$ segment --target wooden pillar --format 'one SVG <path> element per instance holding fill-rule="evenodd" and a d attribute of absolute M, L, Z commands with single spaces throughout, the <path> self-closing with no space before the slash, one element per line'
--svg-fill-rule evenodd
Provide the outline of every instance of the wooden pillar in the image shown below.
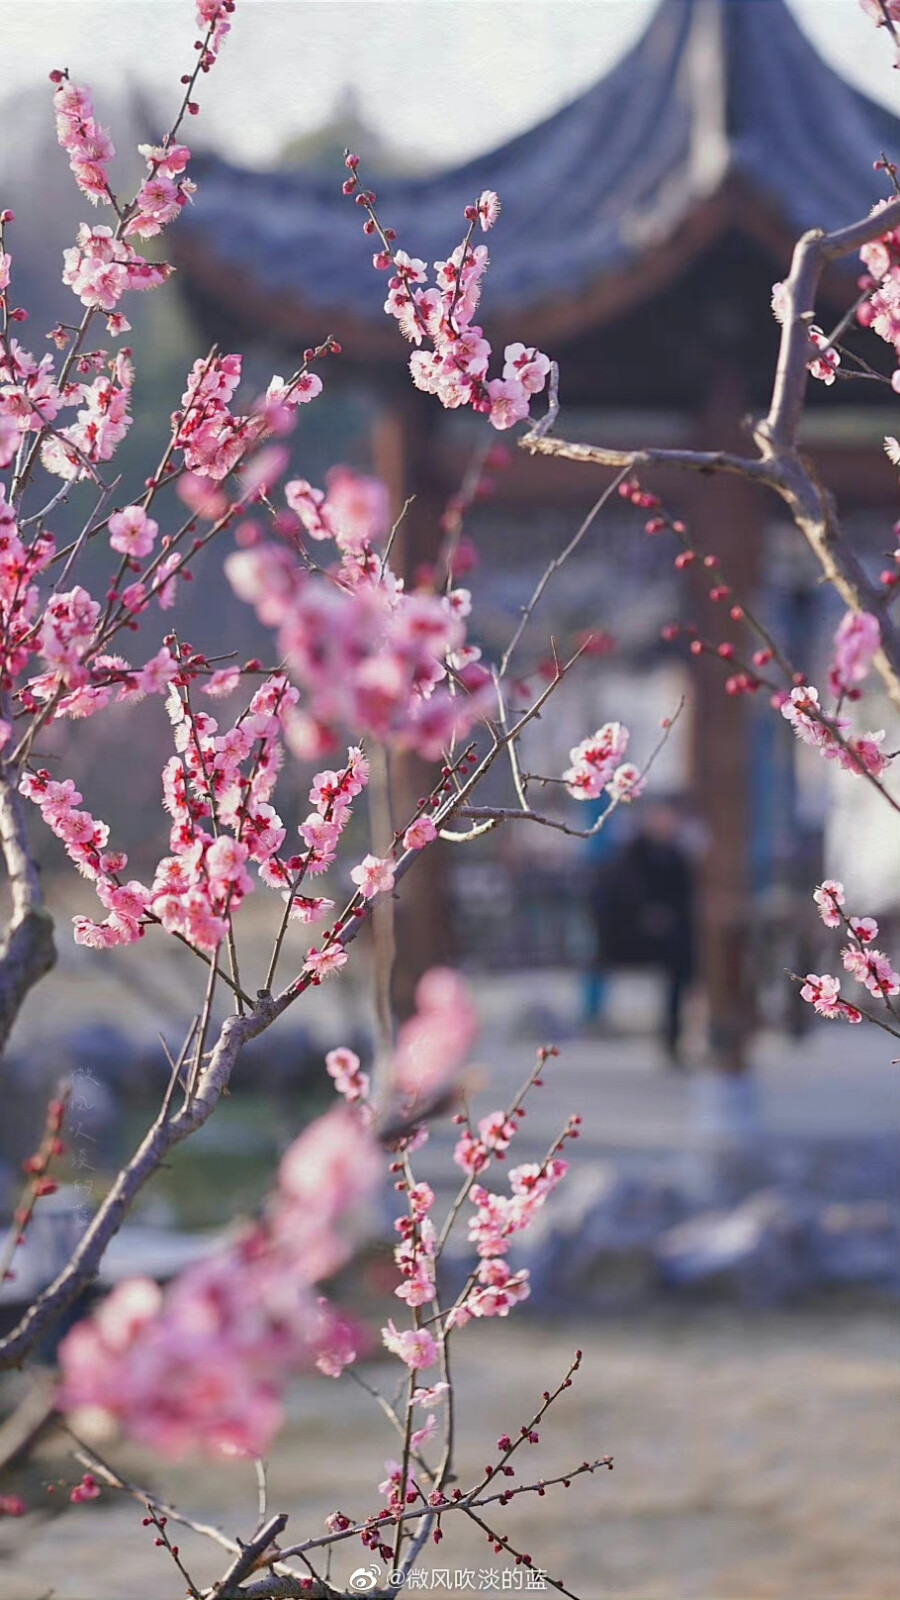
<path fill-rule="evenodd" d="M 750 856 L 751 829 L 750 706 L 747 696 L 728 697 L 724 690 L 725 671 L 707 657 L 700 657 L 695 674 L 695 713 L 693 721 L 693 766 L 695 790 L 707 830 L 707 849 L 703 863 L 700 908 L 700 960 L 708 1002 L 710 1067 L 723 1074 L 738 1075 L 747 1069 L 747 1046 L 753 1023 L 753 999 L 750 979 L 751 909 Z M 690 523 L 699 551 L 717 555 L 736 599 L 752 600 L 764 565 L 765 502 L 757 487 L 736 477 L 711 475 L 692 486 L 688 508 Z M 738 377 L 725 370 L 713 380 L 707 409 L 697 425 L 702 448 L 743 449 L 747 441 L 741 431 L 742 395 Z M 733 638 L 741 652 L 748 633 L 729 618 L 729 604 L 709 602 L 709 573 L 692 568 L 692 617 L 704 637 L 717 643 Z"/>
<path fill-rule="evenodd" d="M 407 380 L 388 392 L 372 429 L 373 470 L 388 484 L 393 516 L 398 516 L 407 498 L 416 496 L 397 532 L 392 553 L 392 566 L 411 589 L 420 568 L 435 561 L 440 545 L 439 519 L 444 509 L 437 473 L 435 446 L 437 407 L 426 397 L 416 394 Z M 391 990 L 394 1013 L 401 1020 L 413 1013 L 415 984 L 428 968 L 449 963 L 454 955 L 448 900 L 446 846 L 439 842 L 429 847 L 401 882 L 395 904 L 396 953 Z M 389 758 L 391 804 L 395 827 L 400 827 L 415 811 L 418 799 L 434 785 L 437 768 L 411 753 L 393 754 Z"/>

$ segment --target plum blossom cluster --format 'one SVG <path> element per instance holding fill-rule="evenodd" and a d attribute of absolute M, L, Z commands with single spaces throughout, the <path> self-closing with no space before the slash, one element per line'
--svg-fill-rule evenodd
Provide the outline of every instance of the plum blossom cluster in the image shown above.
<path fill-rule="evenodd" d="M 861 247 L 860 255 L 865 271 L 859 282 L 860 289 L 870 292 L 857 311 L 857 318 L 861 325 L 870 329 L 894 350 L 897 366 L 891 380 L 894 390 L 900 392 L 900 229 L 887 229 L 884 234 Z M 874 206 L 871 215 L 876 215 L 890 203 L 885 199 Z"/>
<path fill-rule="evenodd" d="M 808 367 L 811 376 L 829 386 L 834 384 L 841 361 L 840 353 L 829 341 L 825 331 L 815 325 L 811 325 L 808 330 L 810 341 L 821 353 L 811 360 Z"/>
<path fill-rule="evenodd" d="M 184 175 L 191 153 L 187 146 L 175 141 L 161 146 L 141 145 L 137 148 L 147 163 L 148 172 L 135 197 L 131 213 L 124 232 L 146 238 L 157 236 L 167 224 L 175 220 L 196 191 L 196 186 Z"/>
<path fill-rule="evenodd" d="M 880 627 L 878 619 L 872 613 L 848 611 L 837 628 L 834 641 L 834 654 L 829 673 L 829 688 L 836 697 L 858 698 L 860 685 L 867 677 L 880 644 Z"/>
<path fill-rule="evenodd" d="M 630 737 L 628 729 L 618 722 L 608 722 L 570 751 L 570 766 L 563 774 L 563 780 L 570 795 L 576 799 L 585 801 L 598 799 L 605 793 L 613 800 L 634 800 L 641 792 L 645 783 L 634 764 L 622 762 Z"/>
<path fill-rule="evenodd" d="M 236 0 L 196 0 L 196 21 L 199 30 L 206 30 L 204 39 L 200 42 L 202 46 L 199 66 L 201 71 L 208 72 L 213 64 L 231 27 L 230 19 L 236 9 Z"/>
<path fill-rule="evenodd" d="M 189 88 L 176 123 L 160 144 L 138 147 L 148 170 L 132 201 L 118 200 L 110 182 L 110 163 L 116 151 L 109 133 L 96 118 L 90 89 L 71 82 L 67 70 L 53 70 L 55 127 L 79 189 L 95 204 L 109 205 L 116 213 L 116 227 L 80 225 L 76 243 L 64 252 L 63 280 L 87 311 L 79 329 L 60 325 L 49 335 L 67 355 L 58 375 L 50 355 L 37 360 L 13 339 L 0 338 L 0 468 L 13 462 L 29 430 L 38 432 L 44 469 L 65 479 L 96 476 L 96 465 L 109 460 L 130 425 L 129 407 L 132 375 L 128 352 L 110 362 L 108 377 L 103 371 L 107 351 L 86 351 L 83 342 L 95 313 L 105 314 L 108 333 L 118 337 L 131 326 L 119 306 L 125 292 L 149 290 L 165 282 L 173 269 L 165 262 L 148 262 L 129 241 L 130 237 L 151 238 L 176 219 L 195 189 L 186 172 L 191 152 L 175 135 L 185 110 L 194 114 L 199 107 L 187 97 L 198 71 L 209 71 L 229 27 L 235 0 L 198 0 L 197 21 L 206 36 L 197 42 L 199 57 L 194 72 L 181 79 Z M 25 320 L 26 311 L 7 305 L 12 261 L 4 245 L 3 228 L 15 219 L 11 211 L 0 213 L 0 304 L 5 322 Z M 77 421 L 65 427 L 55 427 L 59 411 L 77 406 Z M 77 380 L 101 372 L 91 384 Z"/>
<path fill-rule="evenodd" d="M 424 975 L 416 987 L 414 1013 L 398 1030 L 395 1046 L 386 1073 L 394 1106 L 406 1123 L 416 1123 L 455 1084 L 467 1060 L 478 1030 L 477 1015 L 467 987 L 457 973 L 448 968 L 434 968 Z"/>
<path fill-rule="evenodd" d="M 292 1373 L 313 1367 L 336 1378 L 364 1346 L 364 1333 L 315 1291 L 316 1284 L 344 1264 L 354 1245 L 348 1218 L 369 1200 L 382 1169 L 379 1149 L 358 1115 L 350 1107 L 336 1107 L 312 1124 L 288 1149 L 279 1168 L 277 1187 L 262 1221 L 245 1226 L 227 1246 L 184 1271 L 165 1292 L 149 1279 L 129 1279 L 115 1289 L 91 1318 L 76 1325 L 60 1346 L 61 1388 L 58 1402 L 77 1426 L 90 1422 L 114 1423 L 131 1437 L 172 1459 L 199 1448 L 215 1454 L 262 1456 L 283 1421 L 283 1390 Z"/>
<path fill-rule="evenodd" d="M 810 685 L 801 685 L 793 689 L 781 704 L 781 712 L 800 741 L 817 749 L 825 759 L 835 761 L 843 769 L 856 776 L 866 773 L 877 780 L 890 764 L 892 757 L 881 749 L 885 734 L 884 730 L 858 735 L 851 735 L 849 719 L 841 716 L 826 717 L 820 706 L 818 689 Z"/>
<path fill-rule="evenodd" d="M 900 976 L 885 953 L 872 947 L 880 932 L 875 918 L 850 916 L 845 911 L 845 890 L 840 880 L 826 879 L 815 891 L 813 897 L 824 925 L 831 929 L 844 928 L 849 942 L 841 951 L 842 964 L 846 972 L 873 995 L 882 999 L 893 1012 L 890 1001 L 900 993 Z M 801 998 L 813 1005 L 818 1014 L 830 1018 L 840 1018 L 855 1023 L 861 1021 L 862 1015 L 858 1008 L 844 1000 L 840 994 L 840 980 L 832 975 L 808 974 L 800 990 Z"/>
<path fill-rule="evenodd" d="M 111 333 L 120 333 L 128 330 L 127 320 L 115 310 L 126 291 L 144 291 L 160 286 L 168 280 L 172 270 L 167 263 L 149 263 L 106 226 L 80 224 L 76 244 L 64 251 L 63 281 L 87 309 L 106 312 Z"/>
<path fill-rule="evenodd" d="M 440 596 L 424 588 L 408 592 L 370 542 L 384 526 L 383 500 L 368 481 L 352 483 L 348 469 L 330 484 L 327 496 L 299 480 L 285 486 L 291 514 L 315 541 L 335 543 L 340 559 L 320 572 L 310 573 L 289 534 L 279 543 L 260 538 L 226 557 L 225 571 L 237 595 L 254 606 L 262 623 L 277 630 L 277 647 L 305 692 L 303 710 L 291 719 L 288 739 L 297 755 L 314 755 L 332 744 L 336 728 L 349 726 L 433 760 L 472 728 L 491 705 L 488 675 L 463 653 L 469 596 L 464 589 Z M 462 662 L 451 681 L 450 669 Z"/>
<path fill-rule="evenodd" d="M 270 801 L 283 759 L 283 723 L 298 694 L 281 674 L 269 676 L 234 724 L 222 732 L 215 718 L 191 705 L 186 665 L 166 647 L 163 661 L 155 663 L 156 688 L 170 684 L 167 703 L 177 751 L 163 769 L 164 805 L 170 816 L 170 853 L 158 863 L 151 885 L 121 879 L 128 860 L 123 852 L 108 850 L 108 826 L 80 808 L 82 797 L 70 780 L 54 780 L 44 768 L 23 774 L 20 790 L 40 808 L 44 821 L 61 840 L 79 871 L 90 879 L 109 914 L 101 924 L 84 917 L 75 918 L 75 941 L 100 948 L 135 942 L 153 922 L 204 951 L 215 950 L 226 934 L 231 917 L 253 886 L 248 868 L 255 864 L 262 882 L 290 897 L 290 913 L 308 922 L 324 914 L 331 902 L 305 900 L 297 893 L 304 874 L 324 871 L 333 860 L 336 840 L 349 815 L 349 803 L 366 783 L 367 766 L 359 751 L 351 751 L 344 775 L 321 773 L 313 780 L 318 806 L 301 830 L 307 852 L 286 858 L 280 854 L 287 830 Z"/>
<path fill-rule="evenodd" d="M 277 1185 L 261 1219 L 246 1225 L 223 1247 L 181 1273 L 165 1292 L 147 1279 L 128 1280 L 62 1341 L 60 1405 L 76 1426 L 114 1423 L 126 1434 L 173 1458 L 198 1447 L 214 1453 L 260 1455 L 267 1449 L 282 1420 L 284 1386 L 291 1374 L 312 1366 L 335 1378 L 365 1346 L 368 1337 L 317 1293 L 316 1285 L 342 1268 L 359 1242 L 358 1219 L 370 1203 L 384 1166 L 374 1129 L 385 1121 L 385 1108 L 370 1101 L 370 1081 L 353 1050 L 330 1051 L 325 1065 L 343 1102 L 317 1119 L 290 1145 L 279 1165 Z M 409 1117 L 434 1107 L 435 1093 L 457 1087 L 478 1024 L 470 998 L 457 974 L 435 969 L 418 985 L 416 1012 L 398 1036 L 395 1058 L 386 1074 L 389 1120 L 400 1116 L 406 1131 L 389 1137 L 408 1212 L 396 1221 L 397 1296 L 414 1311 L 415 1325 L 400 1329 L 391 1317 L 382 1331 L 383 1344 L 412 1374 L 435 1365 L 441 1348 L 435 1333 L 419 1323 L 419 1307 L 437 1303 L 436 1264 L 440 1249 L 432 1216 L 436 1196 L 428 1183 L 412 1179 L 410 1156 L 427 1139 L 427 1128 Z M 446 1317 L 446 1331 L 478 1317 L 502 1315 L 528 1295 L 528 1271 L 513 1272 L 505 1258 L 512 1238 L 529 1225 L 567 1169 L 557 1153 L 578 1130 L 575 1116 L 544 1163 L 520 1165 L 510 1173 L 510 1195 L 492 1194 L 472 1180 L 492 1158 L 502 1159 L 516 1130 L 524 1089 L 510 1113 L 492 1113 L 478 1123 L 482 1156 L 476 1164 L 469 1148 L 460 1163 L 468 1174 L 462 1196 L 474 1204 L 468 1233 L 479 1260 L 464 1294 Z M 410 1394 L 410 1406 L 435 1405 L 448 1386 L 441 1384 Z M 432 1413 L 411 1434 L 411 1448 L 418 1451 L 437 1431 Z M 526 1088 L 541 1081 L 537 1074 L 551 1051 L 544 1050 Z"/>
<path fill-rule="evenodd" d="M 333 540 L 342 555 L 363 555 L 382 541 L 390 526 L 389 498 L 387 488 L 380 478 L 359 473 L 343 464 L 330 469 L 326 476 L 326 491 L 316 489 L 305 480 L 295 479 L 285 484 L 285 498 L 288 506 L 298 519 L 307 536 L 317 542 Z"/>
<path fill-rule="evenodd" d="M 58 142 L 69 156 L 70 166 L 79 189 L 96 205 L 100 200 L 110 204 L 112 197 L 107 166 L 115 154 L 115 148 L 108 132 L 96 120 L 90 91 L 71 82 L 66 71 L 53 71 L 50 80 L 55 83 L 54 106 Z"/>
<path fill-rule="evenodd" d="M 175 221 L 192 197 L 189 147 L 178 138 L 199 74 L 210 71 L 229 29 L 235 0 L 196 0 L 196 56 L 174 124 L 160 142 L 138 147 L 145 166 L 133 200 L 121 200 L 111 188 L 112 139 L 96 118 L 89 91 L 54 73 L 57 131 L 82 194 L 108 208 L 108 226 L 83 224 L 63 260 L 63 281 L 79 304 L 78 318 L 50 333 L 59 356 L 33 357 L 8 331 L 27 315 L 10 304 L 12 265 L 2 234 L 12 215 L 0 213 L 0 468 L 13 467 L 11 490 L 0 485 L 0 742 L 11 803 L 16 784 L 95 891 L 101 911 L 73 919 L 75 941 L 96 950 L 134 944 L 156 927 L 203 956 L 210 973 L 205 1008 L 187 1042 L 154 1134 L 121 1172 L 133 1194 L 168 1149 L 206 1120 L 243 1045 L 303 991 L 344 966 L 352 934 L 376 897 L 391 894 L 411 855 L 433 843 L 455 779 L 479 765 L 473 751 L 446 753 L 496 706 L 491 679 L 465 634 L 472 597 L 455 584 L 464 566 L 450 526 L 444 573 L 429 572 L 409 591 L 388 565 L 389 495 L 380 480 L 337 466 L 321 488 L 294 477 L 265 540 L 250 508 L 267 501 L 290 459 L 281 439 L 323 385 L 309 365 L 337 343 L 306 352 L 301 370 L 245 402 L 240 355 L 215 351 L 190 369 L 159 465 L 134 496 L 120 502 L 103 472 L 130 428 L 134 373 L 129 350 L 88 349 L 89 329 L 103 324 L 114 339 L 128 331 L 124 296 L 165 284 L 171 268 L 138 252 Z M 528 1295 L 528 1272 L 511 1268 L 507 1252 L 564 1174 L 563 1139 L 577 1136 L 575 1118 L 542 1163 L 516 1166 L 502 1195 L 483 1187 L 486 1168 L 505 1159 L 523 1110 L 518 1102 L 469 1126 L 459 1204 L 438 1232 L 433 1188 L 413 1175 L 410 1159 L 428 1138 L 427 1118 L 459 1106 L 477 1018 L 459 976 L 441 969 L 427 973 L 381 1073 L 369 1075 L 351 1049 L 331 1050 L 324 1065 L 341 1100 L 287 1149 L 266 1206 L 164 1290 L 144 1278 L 124 1283 L 62 1342 L 59 1405 L 76 1424 L 109 1423 L 167 1457 L 200 1447 L 225 1455 L 262 1456 L 281 1423 L 286 1382 L 310 1366 L 334 1378 L 365 1348 L 366 1336 L 318 1292 L 351 1259 L 381 1178 L 386 1145 L 408 1208 L 396 1226 L 397 1294 L 413 1324 L 389 1318 L 381 1341 L 411 1375 L 436 1363 L 453 1328 L 507 1311 Z M 414 345 L 413 378 L 450 408 L 470 404 L 500 430 L 525 420 L 551 369 L 547 356 L 519 342 L 506 347 L 501 376 L 490 377 L 491 350 L 476 319 L 488 257 L 472 238 L 498 221 L 499 198 L 488 190 L 467 211 L 468 235 L 430 280 L 423 264 L 386 246 L 390 310 Z M 161 772 L 169 839 L 163 857 L 138 878 L 72 780 L 43 765 L 35 741 L 53 719 L 79 719 L 156 694 L 165 696 L 175 750 Z M 211 661 L 170 632 L 152 658 L 136 666 L 112 643 L 156 602 L 166 611 L 194 553 L 243 514 L 228 570 L 235 589 L 277 634 L 284 670 Z M 382 855 L 368 854 L 348 871 L 353 890 L 345 912 L 311 885 L 330 869 L 368 775 L 363 734 L 444 762 L 441 778 Z M 240 981 L 233 919 L 260 882 L 284 906 L 265 985 L 252 1001 Z M 384 1491 L 395 1511 L 411 1490 L 410 1462 L 437 1433 L 436 1407 L 450 1386 L 416 1387 L 409 1382 L 403 1462 L 390 1465 Z M 446 1317 L 439 1302 L 438 1260 L 457 1213 L 467 1218 L 477 1261 L 464 1294 Z M 300 759 L 335 761 L 312 776 L 308 811 L 291 843 L 275 797 L 286 746 Z M 293 982 L 277 994 L 273 981 L 287 925 L 329 922 Z M 62 549 L 48 526 L 54 506 L 87 480 L 99 491 L 80 533 Z M 50 1192 L 49 1157 L 62 1153 L 57 1120 L 29 1170 L 32 1200 Z M 89 540 L 112 569 L 96 594 L 71 574 Z M 444 1467 L 422 1474 L 431 1507 L 443 1507 L 453 1433 L 448 1420 Z M 230 696 L 248 676 L 261 683 L 234 718 L 201 701 Z M 624 799 L 639 789 L 637 769 L 619 763 L 604 780 L 609 795 Z M 235 1009 L 213 1044 L 211 1018 L 219 981 L 229 985 Z M 159 498 L 170 491 L 182 502 L 181 527 L 167 535 Z M 76 1505 L 99 1495 L 98 1476 L 88 1471 L 69 1495 Z M 102 1199 L 91 1235 L 102 1252 L 113 1211 Z M 34 484 L 40 469 L 58 479 L 41 511 Z M 334 755 L 338 728 L 361 738 L 341 763 Z"/>
<path fill-rule="evenodd" d="M 237 353 L 197 360 L 192 367 L 182 399 L 182 409 L 173 414 L 174 441 L 192 475 L 219 483 L 237 468 L 249 451 L 271 432 L 285 432 L 293 423 L 295 408 L 316 398 L 323 388 L 321 379 L 305 367 L 289 383 L 276 376 L 249 414 L 235 414 L 230 406 L 241 381 L 242 359 Z M 287 457 L 263 457 L 249 481 L 245 478 L 245 490 L 268 489 L 284 467 Z M 197 507 L 201 514 L 215 517 L 225 505 L 207 493 Z"/>
<path fill-rule="evenodd" d="M 376 194 L 361 183 L 358 156 L 348 155 L 345 162 L 350 174 L 342 189 L 367 211 L 364 232 L 379 235 L 382 247 L 372 258 L 375 269 L 389 272 L 385 312 L 396 320 L 403 336 L 418 347 L 410 359 L 410 370 L 415 387 L 437 397 L 446 409 L 468 406 L 486 415 L 497 430 L 506 430 L 529 417 L 532 398 L 544 389 L 551 365 L 547 355 L 518 341 L 505 348 L 502 376 L 488 377 L 493 350 L 481 326 L 474 321 L 480 302 L 483 278 L 490 261 L 487 246 L 471 244 L 476 224 L 485 232 L 496 223 L 502 206 L 494 191 L 484 191 L 473 205 L 466 208 L 467 234 L 447 259 L 434 262 L 434 282 L 429 284 L 427 262 L 394 247 L 394 230 L 382 229 L 374 209 Z"/>
<path fill-rule="evenodd" d="M 817 1014 L 829 1019 L 842 1019 L 854 1024 L 862 1021 L 862 1014 L 857 1008 L 840 998 L 840 979 L 828 974 L 819 975 L 810 973 L 806 977 L 800 988 L 800 995 L 802 999 L 813 1006 Z"/>
<path fill-rule="evenodd" d="M 96 465 L 110 459 L 131 425 L 130 407 L 134 373 L 129 350 L 120 351 L 91 382 L 69 381 L 59 388 L 50 355 L 38 360 L 15 339 L 0 342 L 0 467 L 11 465 L 30 431 L 42 437 L 41 460 L 46 471 L 65 479 L 94 477 Z M 87 375 L 106 364 L 104 351 L 81 360 L 78 371 Z M 64 426 L 54 427 L 61 410 L 76 407 L 76 421 Z"/>
<path fill-rule="evenodd" d="M 509 1171 L 509 1195 L 498 1194 L 477 1183 L 472 1185 L 469 1196 L 475 1208 L 468 1230 L 468 1239 L 475 1245 L 478 1259 L 475 1282 L 451 1309 L 447 1317 L 448 1326 L 463 1326 L 473 1318 L 507 1315 L 512 1306 L 527 1297 L 530 1292 L 528 1268 L 514 1272 L 506 1258 L 513 1236 L 531 1226 L 547 1199 L 568 1170 L 568 1162 L 553 1155 L 542 1164 L 526 1163 Z M 580 1119 L 572 1118 L 567 1134 L 574 1133 Z"/>

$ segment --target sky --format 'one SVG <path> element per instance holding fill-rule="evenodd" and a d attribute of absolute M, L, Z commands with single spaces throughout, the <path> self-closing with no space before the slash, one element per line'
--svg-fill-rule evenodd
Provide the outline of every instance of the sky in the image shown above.
<path fill-rule="evenodd" d="M 345 88 L 354 87 L 366 122 L 392 142 L 436 165 L 452 165 L 502 142 L 546 116 L 588 87 L 626 50 L 643 28 L 657 0 L 239 0 L 233 33 L 213 74 L 202 85 L 202 144 L 214 144 L 232 159 L 261 166 L 274 160 L 288 137 L 320 127 Z M 76 80 L 89 82 L 96 91 L 102 121 L 102 91 L 135 82 L 152 91 L 154 103 L 167 110 L 178 92 L 178 79 L 191 62 L 194 30 L 192 0 L 0 0 L 0 99 L 31 84 L 40 85 L 53 66 L 67 66 Z M 889 105 L 900 105 L 900 84 L 885 37 L 859 9 L 858 0 L 789 0 L 790 6 L 823 55 L 860 88 Z"/>

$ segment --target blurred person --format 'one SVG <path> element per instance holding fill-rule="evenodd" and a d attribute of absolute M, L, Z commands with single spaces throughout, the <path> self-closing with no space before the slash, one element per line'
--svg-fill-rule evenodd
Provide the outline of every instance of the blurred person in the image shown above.
<path fill-rule="evenodd" d="M 681 838 L 680 817 L 673 803 L 650 800 L 641 807 L 637 832 L 605 862 L 597 876 L 591 902 L 596 938 L 596 969 L 602 986 L 611 967 L 649 967 L 661 970 L 666 983 L 661 1033 L 667 1059 L 674 1068 L 684 1066 L 681 1048 L 683 1003 L 694 973 L 694 870 L 691 857 Z"/>
<path fill-rule="evenodd" d="M 582 975 L 581 1026 L 588 1031 L 607 1033 L 610 1029 L 607 1013 L 609 1000 L 609 980 L 606 962 L 601 958 L 603 946 L 600 929 L 603 918 L 602 907 L 605 881 L 611 859 L 620 844 L 620 835 L 617 825 L 620 813 L 613 813 L 601 829 L 584 843 L 583 861 L 587 882 L 587 905 L 592 935 L 592 944 L 587 964 Z M 601 800 L 588 803 L 587 827 L 594 826 L 609 808 L 609 798 L 604 795 Z"/>

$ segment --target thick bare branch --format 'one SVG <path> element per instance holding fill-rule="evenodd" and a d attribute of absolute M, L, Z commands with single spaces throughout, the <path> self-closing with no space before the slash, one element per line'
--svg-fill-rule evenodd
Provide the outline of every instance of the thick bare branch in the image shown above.
<path fill-rule="evenodd" d="M 205 1123 L 226 1087 L 243 1045 L 264 1031 L 291 1002 L 283 996 L 276 1000 L 260 999 L 251 1014 L 226 1018 L 210 1058 L 199 1077 L 195 1094 L 179 1113 L 171 1118 L 165 1106 L 130 1161 L 121 1170 L 64 1269 L 29 1307 L 19 1322 L 0 1343 L 0 1371 L 21 1365 L 34 1345 L 95 1277 L 109 1242 L 118 1231 L 138 1193 L 160 1165 L 170 1150 Z"/>
<path fill-rule="evenodd" d="M 260 1559 L 269 1549 L 288 1523 L 287 1513 L 279 1513 L 266 1520 L 259 1530 L 243 1548 L 215 1587 L 214 1592 L 221 1596 L 221 1600 L 228 1600 L 239 1592 L 239 1586 L 256 1568 Z"/>
<path fill-rule="evenodd" d="M 808 328 L 814 314 L 816 296 L 823 271 L 829 263 L 858 251 L 862 245 L 900 225 L 900 199 L 844 229 L 828 234 L 820 230 L 809 230 L 795 245 L 790 272 L 785 284 L 782 332 L 771 404 L 767 419 L 757 428 L 756 439 L 763 455 L 794 450 L 806 390 L 811 349 Z"/>
<path fill-rule="evenodd" d="M 44 904 L 38 869 L 30 848 L 23 804 L 12 773 L 5 766 L 0 772 L 0 842 L 9 878 L 12 901 L 11 918 L 0 945 L 0 1053 L 4 1047 L 19 1011 L 29 991 L 55 965 L 56 955 L 52 919 Z"/>
<path fill-rule="evenodd" d="M 631 450 L 614 449 L 582 442 L 563 440 L 548 434 L 529 433 L 520 438 L 519 445 L 526 453 L 558 457 L 580 463 L 609 468 L 620 472 L 656 466 L 672 466 L 702 473 L 726 472 L 768 481 L 769 476 L 762 462 L 723 451 L 701 451 L 656 447 Z"/>

